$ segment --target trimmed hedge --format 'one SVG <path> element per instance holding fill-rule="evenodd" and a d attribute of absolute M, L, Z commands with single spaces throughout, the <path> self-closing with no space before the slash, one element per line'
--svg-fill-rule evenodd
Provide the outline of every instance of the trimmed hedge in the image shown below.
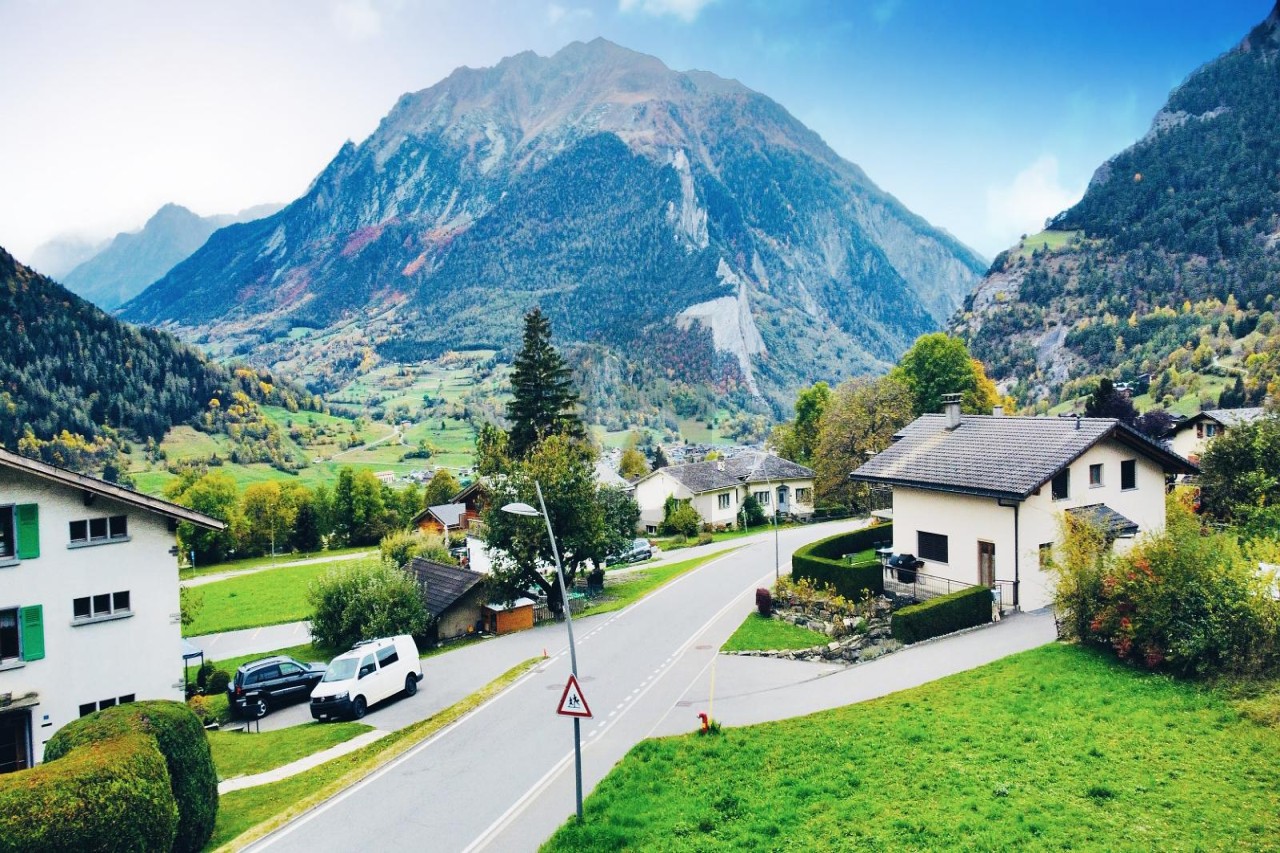
<path fill-rule="evenodd" d="M 0 850 L 4 853 L 62 853 L 66 851 L 151 851 L 171 849 L 177 837 L 179 819 L 165 762 L 154 738 L 142 733 L 123 733 L 101 742 L 85 745 L 56 761 L 48 761 L 32 769 L 0 775 Z"/>
<path fill-rule="evenodd" d="M 857 598 L 867 589 L 878 595 L 884 592 L 882 568 L 879 563 L 867 566 L 851 566 L 840 561 L 843 555 L 862 551 L 892 540 L 892 524 L 864 528 L 816 541 L 796 551 L 792 558 L 792 577 L 805 578 L 816 584 L 833 588 L 836 593 L 846 598 Z"/>
<path fill-rule="evenodd" d="M 152 739 L 166 763 L 168 780 L 178 816 L 177 832 L 171 848 L 176 853 L 190 853 L 201 850 L 212 834 L 218 806 L 217 777 L 207 737 L 199 720 L 185 704 L 168 701 L 146 701 L 120 705 L 77 719 L 58 730 L 45 747 L 45 762 L 52 763 L 66 756 L 78 756 L 82 749 L 111 742 L 127 734 L 144 733 Z"/>
<path fill-rule="evenodd" d="M 993 599 L 989 588 L 979 586 L 968 588 L 901 609 L 892 615 L 891 628 L 892 636 L 906 645 L 991 621 Z"/>

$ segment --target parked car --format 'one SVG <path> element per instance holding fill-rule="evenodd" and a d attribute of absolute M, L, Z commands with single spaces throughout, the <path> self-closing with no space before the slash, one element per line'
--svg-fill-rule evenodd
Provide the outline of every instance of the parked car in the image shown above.
<path fill-rule="evenodd" d="M 245 717 L 262 718 L 273 707 L 305 699 L 320 681 L 326 669 L 322 663 L 301 663 L 288 656 L 274 656 L 245 663 L 240 666 L 227 687 L 228 700 L 233 711 Z"/>
<path fill-rule="evenodd" d="M 418 650 L 412 636 L 400 635 L 389 638 L 382 638 L 359 643 L 351 650 L 334 658 L 311 693 L 311 713 L 314 719 L 325 720 L 347 717 L 361 719 L 369 707 L 402 691 L 408 696 L 414 695 L 423 676 Z"/>
<path fill-rule="evenodd" d="M 654 549 L 647 539 L 641 538 L 635 538 L 630 545 L 618 553 L 607 557 L 606 562 L 611 563 L 629 563 L 649 559 L 654 553 Z"/>

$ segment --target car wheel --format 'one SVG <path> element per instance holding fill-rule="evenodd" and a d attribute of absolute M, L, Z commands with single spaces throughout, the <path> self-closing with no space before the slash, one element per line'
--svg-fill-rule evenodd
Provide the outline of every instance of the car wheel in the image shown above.
<path fill-rule="evenodd" d="M 413 696 L 417 693 L 418 685 L 417 678 L 411 672 L 406 678 L 404 691 L 407 696 Z"/>
<path fill-rule="evenodd" d="M 267 701 L 264 697 L 260 697 L 247 705 L 247 709 L 250 715 L 255 719 L 260 719 L 266 716 L 269 710 Z"/>
<path fill-rule="evenodd" d="M 353 707 L 353 715 L 354 719 L 361 719 L 365 716 L 367 708 L 366 700 L 363 696 L 359 696 L 354 700 Z"/>

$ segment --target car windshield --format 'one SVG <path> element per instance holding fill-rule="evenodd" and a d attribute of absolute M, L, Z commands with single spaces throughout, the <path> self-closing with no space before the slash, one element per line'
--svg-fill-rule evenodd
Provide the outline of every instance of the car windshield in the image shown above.
<path fill-rule="evenodd" d="M 322 680 L 328 682 L 348 680 L 354 676 L 357 666 L 357 660 L 354 658 L 342 658 L 333 661 L 328 667 Z"/>

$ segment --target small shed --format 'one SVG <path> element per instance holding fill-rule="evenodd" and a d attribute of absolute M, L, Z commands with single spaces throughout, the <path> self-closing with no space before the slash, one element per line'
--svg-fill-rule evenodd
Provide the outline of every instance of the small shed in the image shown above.
<path fill-rule="evenodd" d="M 509 603 L 488 603 L 482 608 L 484 629 L 489 632 L 498 635 L 531 628 L 534 626 L 534 601 L 526 596 Z"/>
<path fill-rule="evenodd" d="M 425 590 L 425 606 L 433 618 L 434 640 L 447 640 L 473 633 L 481 623 L 481 607 L 484 603 L 484 574 L 415 556 L 405 568 Z"/>

